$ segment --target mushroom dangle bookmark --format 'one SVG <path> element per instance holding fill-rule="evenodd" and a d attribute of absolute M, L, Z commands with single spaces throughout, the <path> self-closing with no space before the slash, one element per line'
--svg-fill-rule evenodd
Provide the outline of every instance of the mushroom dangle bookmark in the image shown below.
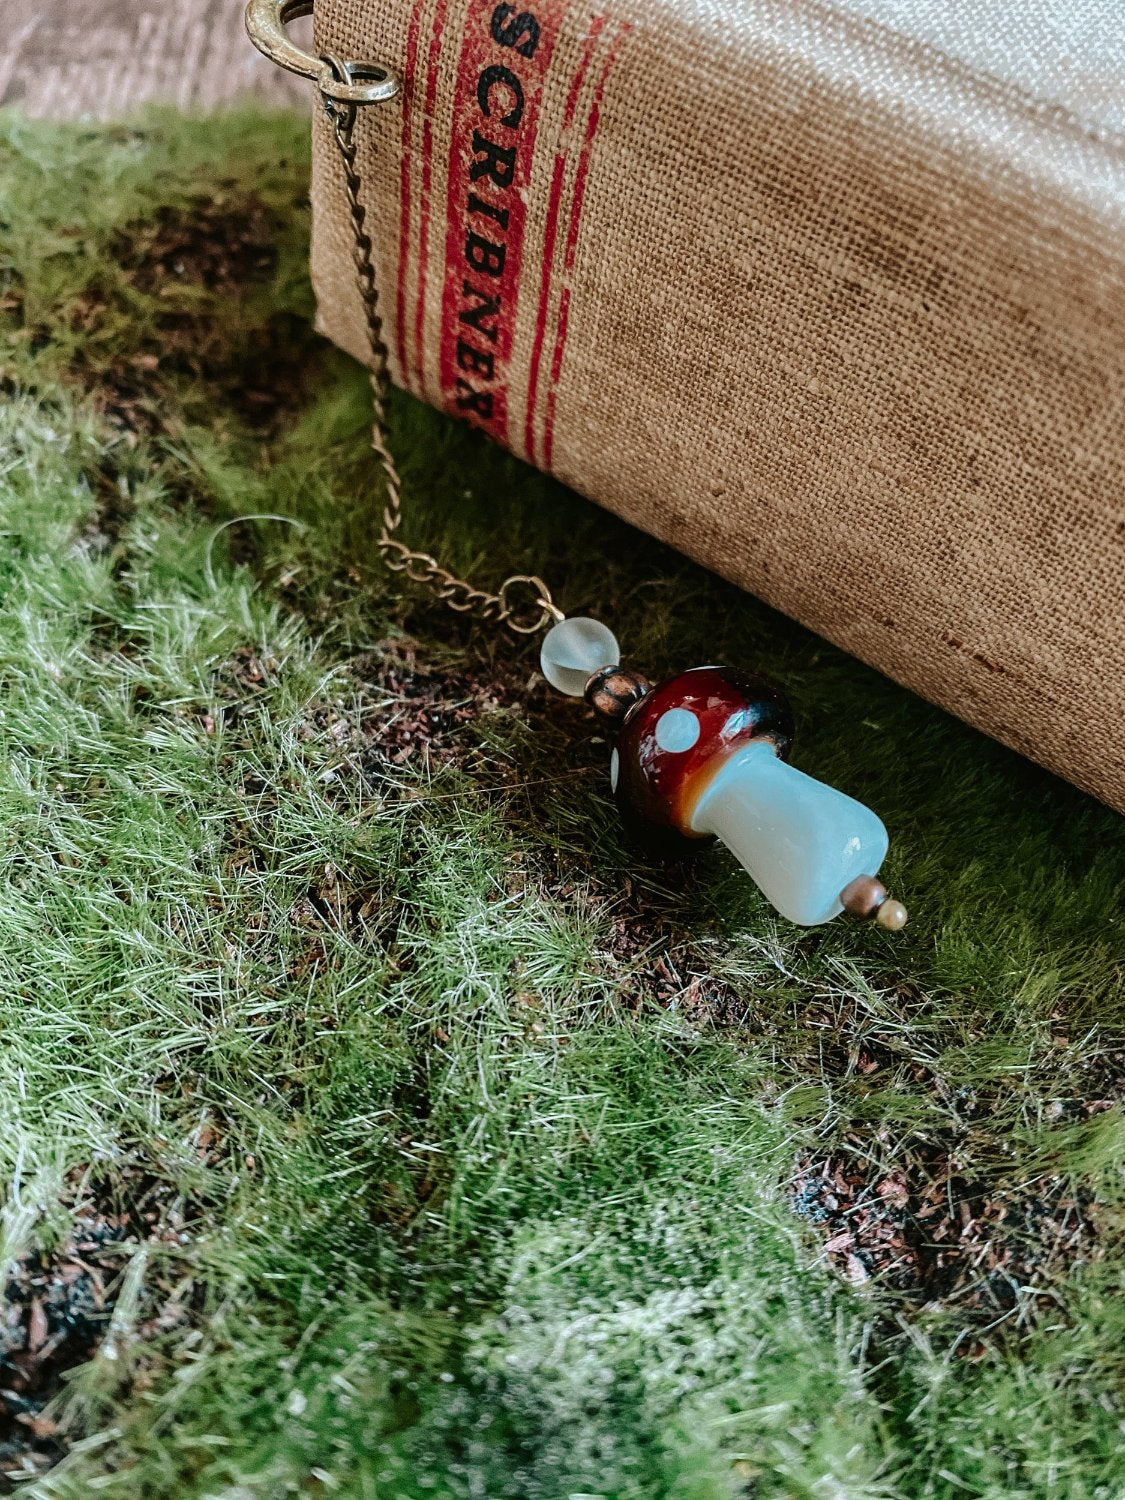
<path fill-rule="evenodd" d="M 527 636 L 546 630 L 540 658 L 545 678 L 562 693 L 586 699 L 616 738 L 609 773 L 625 816 L 645 821 L 675 843 L 716 837 L 728 847 L 779 912 L 795 924 L 820 925 L 845 910 L 897 931 L 907 922 L 906 910 L 876 878 L 889 843 L 879 817 L 858 802 L 787 765 L 792 728 L 790 708 L 779 690 L 763 678 L 718 666 L 699 666 L 656 686 L 621 665 L 618 644 L 607 627 L 592 618 L 564 618 L 541 578 L 514 573 L 493 594 L 453 574 L 428 553 L 410 548 L 397 534 L 402 517 L 401 485 L 385 433 L 388 363 L 356 138 L 358 112 L 392 103 L 401 91 L 393 71 L 377 63 L 307 53 L 286 35 L 286 22 L 311 12 L 313 0 L 248 0 L 245 23 L 253 43 L 277 64 L 315 81 L 339 155 L 343 186 L 353 227 L 353 257 L 370 353 L 373 400 L 372 445 L 384 475 L 384 508 L 375 546 L 387 567 L 430 589 L 451 608 Z"/>
<path fill-rule="evenodd" d="M 864 805 L 787 764 L 793 717 L 783 693 L 764 678 L 720 666 L 698 666 L 655 686 L 634 671 L 621 667 L 618 643 L 606 626 L 590 618 L 570 618 L 553 625 L 542 642 L 541 668 L 549 683 L 563 694 L 584 698 L 615 737 L 610 763 L 610 783 L 624 813 L 663 832 L 673 844 L 715 837 L 727 846 L 781 916 L 801 925 L 819 925 L 844 911 L 874 919 L 888 931 L 903 928 L 908 914 L 876 877 L 888 850 L 888 835 L 880 819 Z"/>

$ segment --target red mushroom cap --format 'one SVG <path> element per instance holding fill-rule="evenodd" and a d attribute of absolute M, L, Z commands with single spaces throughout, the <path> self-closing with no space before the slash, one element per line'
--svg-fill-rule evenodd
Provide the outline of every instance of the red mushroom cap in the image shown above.
<path fill-rule="evenodd" d="M 757 739 L 770 739 L 781 758 L 787 758 L 792 736 L 792 714 L 784 694 L 766 679 L 719 666 L 694 668 L 654 688 L 631 709 L 621 726 L 617 746 L 616 794 L 625 808 L 650 822 L 690 838 L 704 837 L 691 829 L 692 815 L 700 797 L 716 771 L 736 751 Z"/>

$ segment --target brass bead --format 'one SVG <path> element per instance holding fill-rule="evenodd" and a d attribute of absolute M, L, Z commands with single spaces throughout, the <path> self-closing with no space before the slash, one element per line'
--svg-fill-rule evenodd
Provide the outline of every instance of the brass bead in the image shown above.
<path fill-rule="evenodd" d="M 889 931 L 899 931 L 906 925 L 908 918 L 907 908 L 899 901 L 887 898 L 880 906 L 875 916 L 876 922 Z"/>
<path fill-rule="evenodd" d="M 599 669 L 591 676 L 586 685 L 584 696 L 587 702 L 604 721 L 611 724 L 619 724 L 632 707 L 637 702 L 651 690 L 651 684 L 642 675 L 618 666 L 610 666 Z"/>
<path fill-rule="evenodd" d="M 841 893 L 840 900 L 845 911 L 860 919 L 874 918 L 887 899 L 887 891 L 883 883 L 873 876 L 866 875 L 858 877 L 849 883 Z"/>

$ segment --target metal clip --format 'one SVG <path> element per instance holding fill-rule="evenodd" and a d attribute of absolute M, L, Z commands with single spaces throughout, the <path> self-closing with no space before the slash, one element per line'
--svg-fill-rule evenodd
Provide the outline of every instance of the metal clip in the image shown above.
<path fill-rule="evenodd" d="M 290 39 L 285 29 L 290 21 L 313 14 L 313 0 L 248 0 L 245 13 L 246 30 L 254 46 L 279 67 L 315 81 L 324 98 L 343 104 L 362 105 L 386 102 L 396 97 L 400 90 L 399 80 L 392 70 L 379 64 L 352 61 L 345 65 L 346 76 L 342 79 L 327 60 L 304 50 Z"/>

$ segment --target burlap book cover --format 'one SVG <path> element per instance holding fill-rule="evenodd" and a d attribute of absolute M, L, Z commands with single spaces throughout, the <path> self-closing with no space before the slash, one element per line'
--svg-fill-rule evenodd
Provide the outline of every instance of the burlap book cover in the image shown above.
<path fill-rule="evenodd" d="M 402 102 L 363 114 L 358 131 L 394 378 L 927 697 L 1119 807 L 1125 805 L 1125 11 L 1119 0 L 827 0 L 518 0 L 319 0 L 316 46 L 393 65 L 406 80 Z M 315 136 L 313 269 L 323 329 L 360 359 L 366 351 L 338 160 L 322 120 Z"/>

